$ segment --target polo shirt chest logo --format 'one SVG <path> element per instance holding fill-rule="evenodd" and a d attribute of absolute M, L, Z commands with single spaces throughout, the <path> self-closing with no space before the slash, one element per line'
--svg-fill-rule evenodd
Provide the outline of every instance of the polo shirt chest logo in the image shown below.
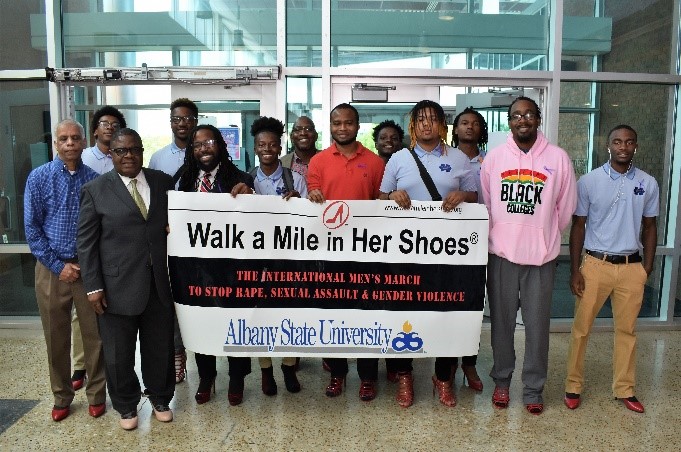
<path fill-rule="evenodd" d="M 452 168 L 451 165 L 447 164 L 441 164 L 439 167 L 440 171 L 445 172 L 451 172 Z"/>
<path fill-rule="evenodd" d="M 641 179 L 638 183 L 638 187 L 635 187 L 634 190 L 634 195 L 644 195 L 645 192 L 644 187 L 644 181 L 642 180 Z"/>

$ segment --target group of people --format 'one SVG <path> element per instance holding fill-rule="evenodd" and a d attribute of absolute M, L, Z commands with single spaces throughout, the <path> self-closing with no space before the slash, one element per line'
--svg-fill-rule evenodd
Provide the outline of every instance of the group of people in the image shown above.
<path fill-rule="evenodd" d="M 404 146 L 405 131 L 393 121 L 383 121 L 373 131 L 377 155 L 357 141 L 360 114 L 349 103 L 336 106 L 330 113 L 331 145 L 322 151 L 316 150 L 317 131 L 310 117 L 298 117 L 290 133 L 293 151 L 280 158 L 285 125 L 275 118 L 261 117 L 250 126 L 259 166 L 247 173 L 234 166 L 221 132 L 212 125 L 198 123 L 199 111 L 194 101 L 179 98 L 169 106 L 173 142 L 153 155 L 148 168 L 143 168 L 143 143 L 137 131 L 126 127 L 124 116 L 110 105 L 95 112 L 91 124 L 96 145 L 87 149 L 83 126 L 70 118 L 59 123 L 54 131 L 55 158 L 30 172 L 25 197 L 26 239 L 37 261 L 35 288 L 47 346 L 50 381 L 54 396 L 53 421 L 67 418 L 76 390 L 85 384 L 90 416 L 98 417 L 105 413 L 106 386 L 123 430 L 137 428 L 141 386 L 134 369 L 136 344 L 139 335 L 142 380 L 155 417 L 163 423 L 174 419 L 169 405 L 176 385 L 186 378 L 186 355 L 173 306 L 167 268 L 167 192 L 174 189 L 186 192 L 248 194 L 306 198 L 318 204 L 331 200 L 386 200 L 406 209 L 415 201 L 438 201 L 447 213 L 463 202 L 484 203 L 489 212 L 489 255 L 487 289 L 491 323 L 493 406 L 502 409 L 510 404 L 509 386 L 516 366 L 514 338 L 518 308 L 526 328 L 522 402 L 530 414 L 544 412 L 543 388 L 547 377 L 550 315 L 554 277 L 562 231 L 570 224 L 571 291 L 576 295 L 575 316 L 570 342 L 564 403 L 570 410 L 579 407 L 584 384 L 584 357 L 592 323 L 607 298 L 611 297 L 615 328 L 613 393 L 630 411 L 645 411 L 635 396 L 635 325 L 655 253 L 659 192 L 655 179 L 632 165 L 637 149 L 637 132 L 627 124 L 614 127 L 607 137 L 609 160 L 577 181 L 567 152 L 549 143 L 540 130 L 541 112 L 535 100 L 519 96 L 508 108 L 509 135 L 505 143 L 487 152 L 488 129 L 484 116 L 471 107 L 459 112 L 453 123 L 452 146 L 447 144 L 448 129 L 443 107 L 429 99 L 416 103 L 409 116 L 409 146 Z M 405 409 L 415 403 L 411 358 L 390 358 L 386 359 L 387 379 L 398 384 L 396 402 Z M 434 364 L 433 389 L 444 406 L 453 407 L 458 402 L 452 385 L 460 361 L 455 357 L 437 357 Z M 215 390 L 216 356 L 194 353 L 200 381 L 194 398 L 199 405 L 208 402 Z M 251 358 L 229 357 L 228 401 L 232 406 L 242 403 L 246 376 L 251 373 Z M 371 401 L 377 396 L 378 358 L 357 358 L 360 400 Z M 342 393 L 348 371 L 347 358 L 328 357 L 322 360 L 331 377 L 325 395 L 335 397 Z M 484 388 L 476 369 L 476 355 L 461 358 L 464 383 L 478 392 Z M 301 390 L 295 356 L 281 361 L 285 387 L 292 394 Z M 260 358 L 263 394 L 278 393 L 271 358 Z M 71 376 L 71 341 L 74 346 L 74 372 Z"/>

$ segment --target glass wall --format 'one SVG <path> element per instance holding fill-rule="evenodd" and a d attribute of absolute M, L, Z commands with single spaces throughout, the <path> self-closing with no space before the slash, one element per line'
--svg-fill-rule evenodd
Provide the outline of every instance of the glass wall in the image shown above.
<path fill-rule="evenodd" d="M 145 63 L 150 66 L 221 66 L 276 65 L 276 0 L 227 0 L 219 1 L 197 0 L 125 0 L 94 2 L 84 2 L 80 0 L 63 0 L 63 30 L 65 67 L 138 67 Z M 44 24 L 36 20 L 34 35 L 44 32 Z"/>
<path fill-rule="evenodd" d="M 139 85 L 88 83 L 71 87 L 68 92 L 39 78 L 45 66 L 82 68 L 162 66 L 208 67 L 281 65 L 281 79 L 271 81 L 269 105 L 262 110 L 262 97 L 247 95 L 237 87 L 225 90 L 218 82 L 213 98 L 196 85 L 182 92 L 198 101 L 201 112 L 200 121 L 239 127 L 243 139 L 238 164 L 244 169 L 254 164 L 248 128 L 261 111 L 285 120 L 288 133 L 298 116 L 311 116 L 319 131 L 318 149 L 328 145 L 328 115 L 332 101 L 351 101 L 334 95 L 334 79 L 344 78 L 346 87 L 373 78 L 378 85 L 414 85 L 437 77 L 439 90 L 434 91 L 452 119 L 458 108 L 457 94 L 493 95 L 496 89 L 534 89 L 544 109 L 542 129 L 549 139 L 568 151 L 578 177 L 603 164 L 607 158 L 605 142 L 610 128 L 624 122 L 639 131 L 639 147 L 634 164 L 657 178 L 661 193 L 657 255 L 654 272 L 647 284 L 642 318 L 664 322 L 668 312 L 681 316 L 681 249 L 676 249 L 681 171 L 680 159 L 674 158 L 681 124 L 678 117 L 679 57 L 679 0 L 451 0 L 447 1 L 257 0 L 25 0 L 3 9 L 0 22 L 5 32 L 0 51 L 0 285 L 12 295 L 0 299 L 0 315 L 37 314 L 32 290 L 34 261 L 27 248 L 23 228 L 23 189 L 28 172 L 51 157 L 51 123 L 72 112 L 87 128 L 93 112 L 105 103 L 121 108 L 130 124 L 140 129 L 149 155 L 171 139 L 167 108 L 174 96 L 172 83 Z M 359 104 L 363 122 L 362 139 L 370 146 L 370 127 L 384 119 L 403 121 L 411 103 L 390 92 L 390 101 Z M 574 303 L 565 279 L 570 277 L 566 247 L 558 264 L 553 318 L 571 318 Z M 493 103 L 482 108 L 494 131 L 506 131 L 505 107 Z M 562 29 L 562 39 L 556 43 L 551 27 Z M 47 36 L 47 30 L 56 29 L 56 36 Z M 601 316 L 611 316 L 606 307 Z"/>
<path fill-rule="evenodd" d="M 564 0 L 563 36 L 561 65 L 563 70 L 569 71 L 652 73 L 673 73 L 676 67 L 676 57 L 672 57 L 672 42 L 675 12 L 675 0 L 645 0 L 633 1 L 611 0 Z"/>
<path fill-rule="evenodd" d="M 474 2 L 465 0 L 443 1 L 414 1 L 408 3 L 390 0 L 377 2 L 331 2 L 331 65 L 341 67 L 374 67 L 508 70 L 546 70 L 549 42 L 550 0 L 479 0 Z"/>
<path fill-rule="evenodd" d="M 0 28 L 3 32 L 3 43 L 0 47 L 0 70 L 17 69 L 28 69 L 43 68 L 47 66 L 47 54 L 44 36 L 38 37 L 34 34 L 36 26 L 45 28 L 45 9 L 44 0 L 25 0 L 18 2 L 6 3 L 2 5 L 2 13 L 0 17 Z M 11 46 L 6 42 L 7 38 L 11 39 Z"/>

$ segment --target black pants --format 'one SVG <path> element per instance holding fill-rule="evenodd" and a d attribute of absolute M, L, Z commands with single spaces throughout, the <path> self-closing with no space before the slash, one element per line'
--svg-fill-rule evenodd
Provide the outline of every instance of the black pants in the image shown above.
<path fill-rule="evenodd" d="M 194 353 L 200 379 L 210 379 L 215 378 L 217 374 L 216 361 L 216 356 L 197 353 Z M 251 359 L 247 357 L 228 357 L 229 369 L 228 373 L 230 377 L 238 378 L 242 378 L 251 373 Z"/>
<path fill-rule="evenodd" d="M 141 397 L 141 387 L 134 368 L 137 338 L 139 333 L 142 378 L 152 404 L 169 404 L 174 395 L 175 384 L 174 363 L 174 306 L 168 301 L 164 302 L 160 301 L 153 278 L 148 302 L 143 312 L 139 315 L 119 315 L 105 312 L 97 317 L 104 354 L 108 392 L 114 409 L 122 414 L 136 410 Z"/>
<path fill-rule="evenodd" d="M 385 358 L 387 372 L 394 372 L 392 373 L 401 372 L 411 372 L 413 369 L 412 365 L 413 359 L 411 358 Z"/>
<path fill-rule="evenodd" d="M 369 380 L 374 381 L 378 379 L 378 358 L 357 358 L 357 368 L 358 374 L 361 380 Z M 331 370 L 331 377 L 344 377 L 348 372 L 348 362 L 346 358 L 324 358 Z"/>
<path fill-rule="evenodd" d="M 451 378 L 452 368 L 458 366 L 458 357 L 438 357 L 435 361 L 435 373 L 438 380 L 443 381 L 447 381 Z M 462 366 L 475 366 L 477 362 L 477 355 L 468 356 L 462 357 Z"/>

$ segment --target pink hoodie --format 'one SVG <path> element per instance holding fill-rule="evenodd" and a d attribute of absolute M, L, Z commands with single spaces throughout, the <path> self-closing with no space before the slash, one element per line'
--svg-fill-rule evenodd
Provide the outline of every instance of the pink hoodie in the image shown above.
<path fill-rule="evenodd" d="M 505 144 L 497 147 L 488 153 L 481 166 L 481 183 L 483 200 L 489 211 L 489 252 L 517 264 L 539 266 L 556 258 L 560 252 L 561 232 L 569 225 L 576 206 L 577 197 L 575 176 L 570 158 L 564 150 L 549 143 L 539 130 L 536 142 L 527 154 L 521 151 L 510 133 Z"/>

